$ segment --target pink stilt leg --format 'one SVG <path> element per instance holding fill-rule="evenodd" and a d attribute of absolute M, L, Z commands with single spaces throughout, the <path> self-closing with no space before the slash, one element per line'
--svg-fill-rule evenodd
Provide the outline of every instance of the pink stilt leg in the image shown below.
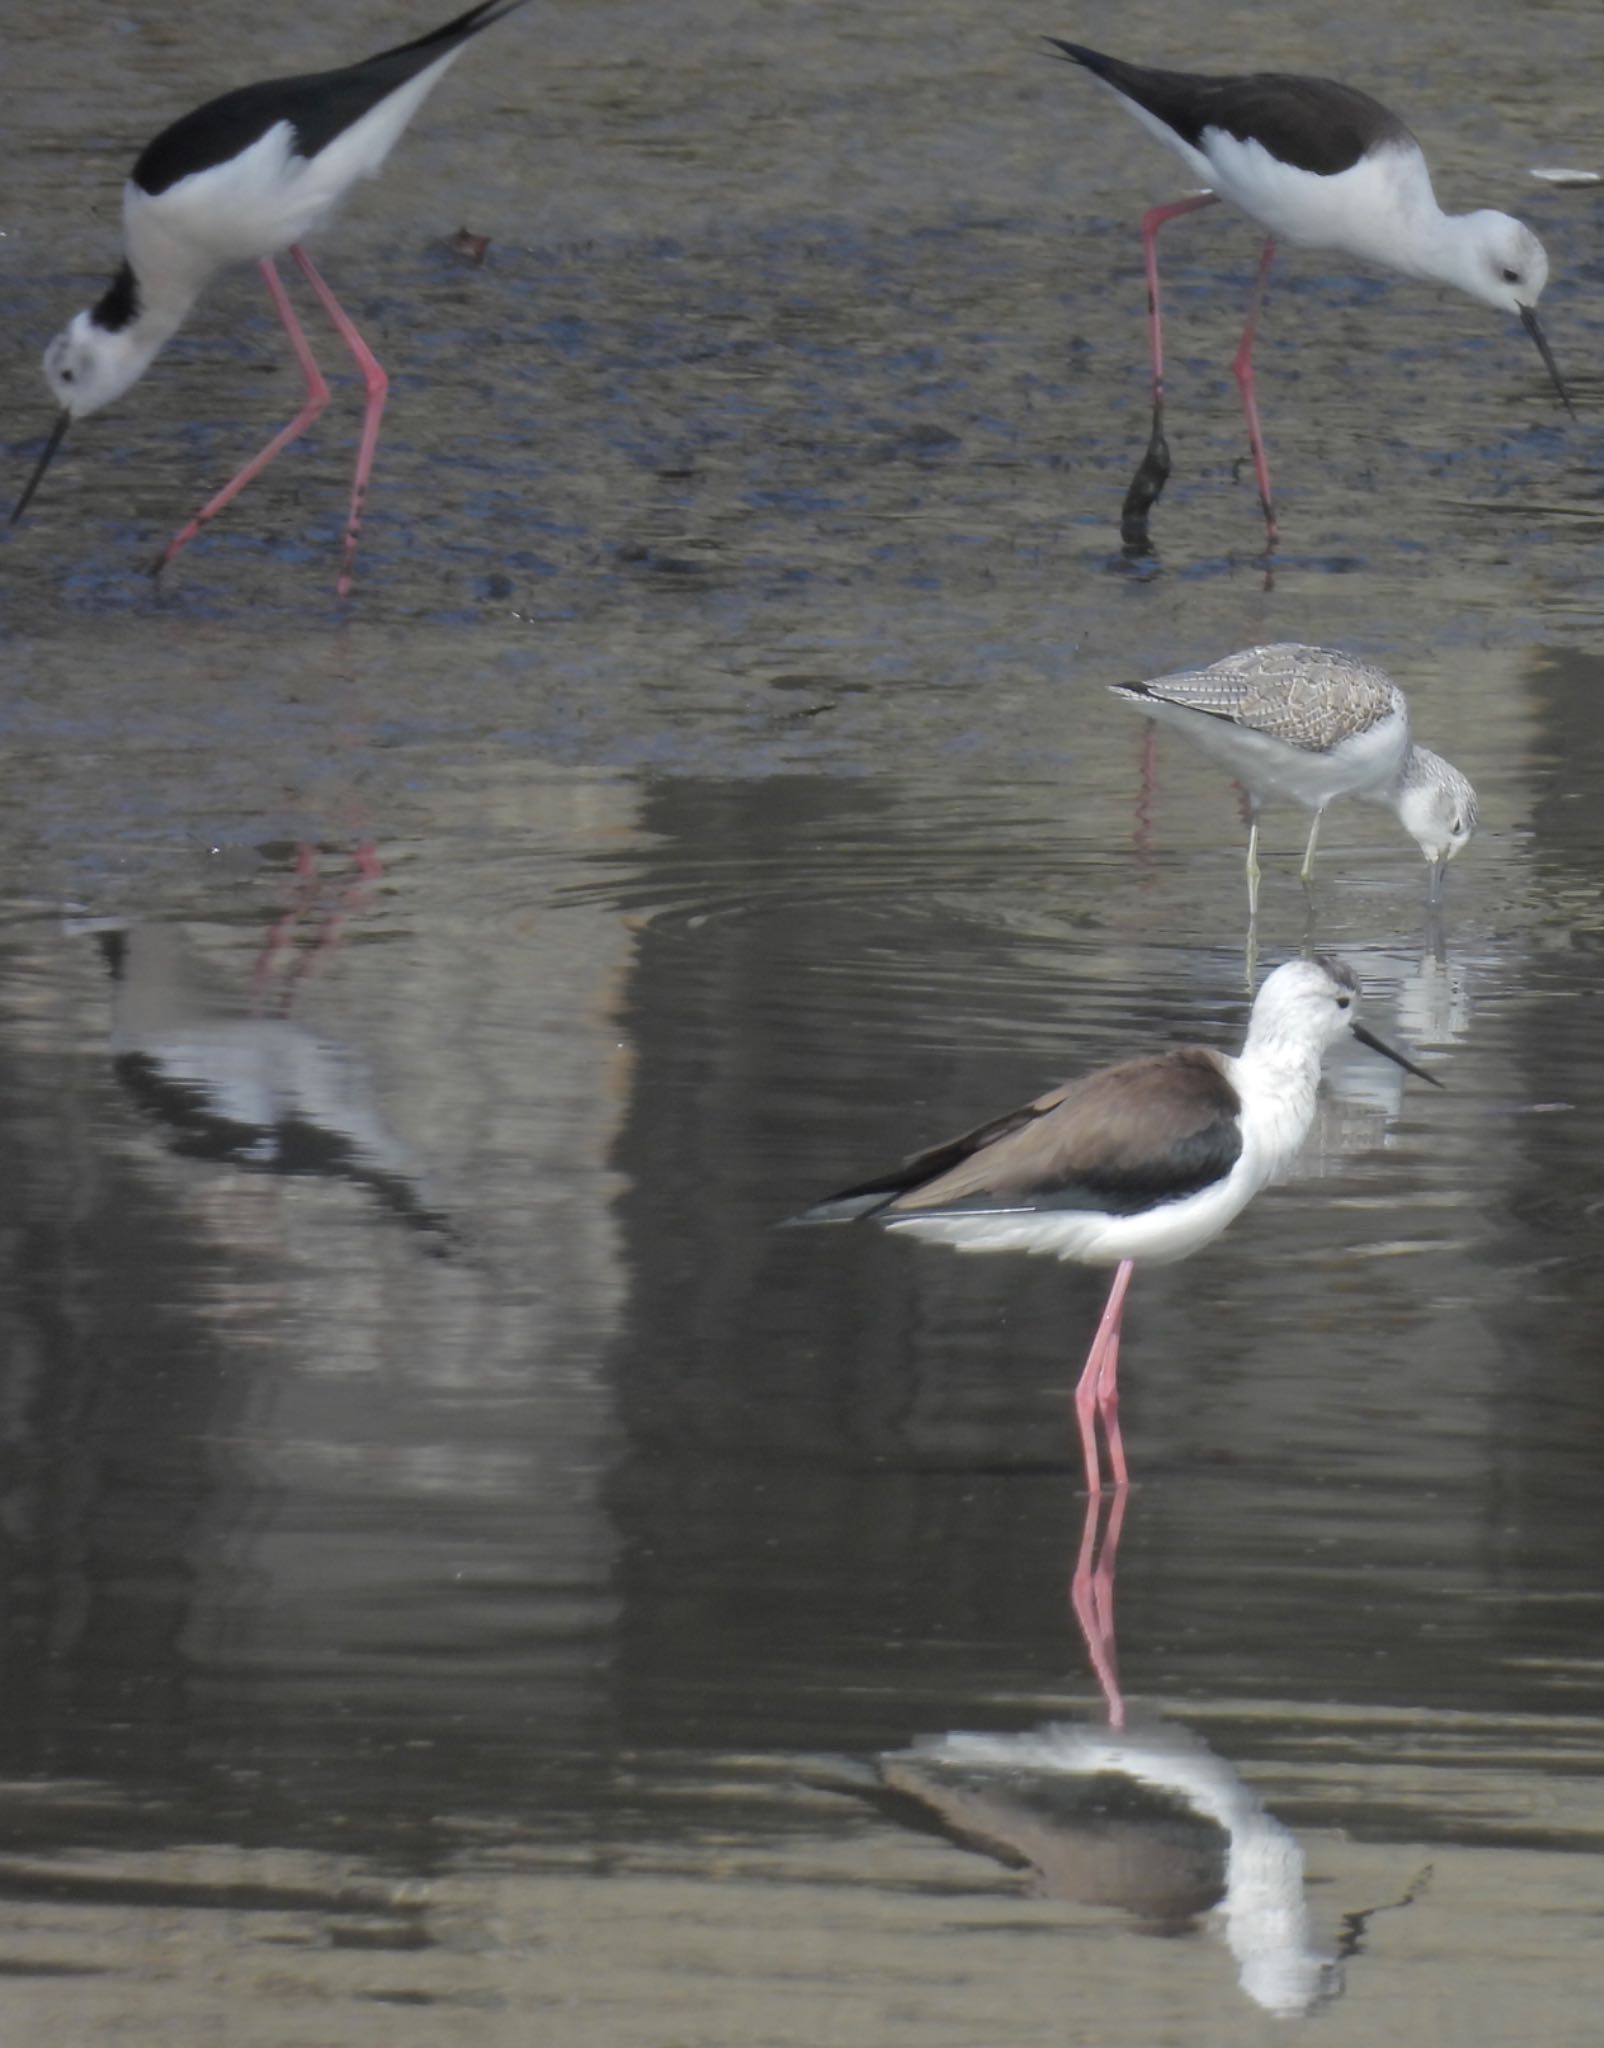
<path fill-rule="evenodd" d="M 1164 377 L 1162 330 L 1156 239 L 1159 229 L 1170 220 L 1205 208 L 1218 202 L 1214 193 L 1202 193 L 1151 209 L 1142 218 L 1141 231 L 1147 280 L 1153 401 L 1156 407 L 1162 404 Z"/>
<path fill-rule="evenodd" d="M 155 576 L 228 504 L 322 413 L 329 401 L 330 393 L 271 258 L 263 258 L 258 266 L 282 321 L 303 374 L 306 395 L 299 413 L 175 535 L 151 568 Z"/>
<path fill-rule="evenodd" d="M 1117 1370 L 1120 1331 L 1125 1300 L 1134 1268 L 1130 1259 L 1119 1263 L 1087 1360 L 1075 1391 L 1074 1399 L 1089 1493 L 1099 1494 L 1102 1485 L 1096 1438 L 1096 1421 L 1101 1417 L 1116 1489 L 1128 1485 L 1128 1473 L 1118 1419 Z"/>
<path fill-rule="evenodd" d="M 1097 1387 L 1097 1406 L 1102 1422 L 1116 1490 L 1128 1486 L 1128 1472 L 1118 1417 L 1117 1370 L 1124 1303 L 1134 1270 L 1133 1261 L 1125 1260 L 1119 1264 L 1104 1315 L 1104 1322 L 1111 1322 L 1100 1360 Z"/>
<path fill-rule="evenodd" d="M 1262 252 L 1245 328 L 1233 360 L 1233 372 L 1239 387 L 1266 528 L 1267 546 L 1274 549 L 1278 535 L 1272 507 L 1271 484 L 1256 402 L 1252 358 L 1252 350 L 1268 277 L 1276 246 L 1273 238 L 1267 238 Z"/>
<path fill-rule="evenodd" d="M 337 583 L 337 596 L 342 600 L 349 597 L 352 579 L 351 571 L 388 389 L 388 376 L 300 245 L 293 245 L 289 252 L 312 288 L 363 376 L 366 395 L 366 406 L 352 490 L 341 571 Z"/>
<path fill-rule="evenodd" d="M 1079 1555 L 1071 1581 L 1071 1604 L 1094 1673 L 1105 1700 L 1110 1726 L 1118 1730 L 1125 1725 L 1125 1708 L 1119 1684 L 1114 1619 L 1114 1573 L 1128 1494 L 1124 1489 L 1114 1493 L 1100 1547 L 1097 1539 L 1104 1506 L 1099 1493 L 1088 1497 Z"/>
<path fill-rule="evenodd" d="M 1205 192 L 1151 209 L 1143 217 L 1141 227 L 1148 292 L 1149 331 L 1152 372 L 1152 421 L 1148 446 L 1128 489 L 1121 511 L 1121 537 L 1125 547 L 1138 551 L 1148 550 L 1147 518 L 1171 471 L 1171 458 L 1163 428 L 1164 374 L 1161 304 L 1156 241 L 1158 230 L 1168 221 L 1216 203 L 1215 195 Z"/>

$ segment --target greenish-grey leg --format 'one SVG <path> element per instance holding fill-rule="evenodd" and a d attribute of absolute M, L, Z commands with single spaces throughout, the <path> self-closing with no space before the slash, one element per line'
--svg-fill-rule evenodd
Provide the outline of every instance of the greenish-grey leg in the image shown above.
<path fill-rule="evenodd" d="M 1303 863 L 1299 873 L 1306 885 L 1312 881 L 1314 859 L 1323 811 L 1316 810 L 1307 845 Z"/>
<path fill-rule="evenodd" d="M 1257 854 L 1259 833 L 1258 812 L 1256 806 L 1251 814 L 1250 831 L 1246 857 L 1246 872 L 1250 920 L 1256 916 L 1258 908 L 1259 886 L 1261 875 Z"/>

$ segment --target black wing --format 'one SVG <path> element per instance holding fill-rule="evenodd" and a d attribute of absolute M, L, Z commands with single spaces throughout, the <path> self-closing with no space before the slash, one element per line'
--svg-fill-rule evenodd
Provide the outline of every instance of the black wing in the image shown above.
<path fill-rule="evenodd" d="M 1243 141 L 1256 140 L 1281 162 L 1320 175 L 1337 175 L 1383 145 L 1415 141 L 1400 119 L 1369 95 L 1336 81 L 1296 74 L 1266 73 L 1224 76 L 1175 72 L 1129 64 L 1079 45 L 1049 38 L 1062 52 L 1170 128 L 1188 145 L 1201 150 L 1204 131 L 1215 128 Z"/>
<path fill-rule="evenodd" d="M 132 181 L 149 196 L 156 196 L 185 178 L 230 160 L 283 121 L 294 129 L 298 153 L 309 160 L 395 90 L 455 48 L 528 0 L 482 0 L 447 24 L 409 42 L 341 69 L 256 83 L 222 95 L 180 118 L 149 143 L 132 168 Z"/>
<path fill-rule="evenodd" d="M 1241 1152 L 1240 1101 L 1214 1054 L 1200 1048 L 1185 1048 L 1166 1055 L 1129 1061 L 1062 1086 L 968 1133 L 918 1153 L 887 1174 L 842 1191 L 806 1211 L 798 1221 L 818 1222 L 970 1210 L 1081 1208 L 1127 1215 L 1198 1192 L 1229 1174 Z"/>

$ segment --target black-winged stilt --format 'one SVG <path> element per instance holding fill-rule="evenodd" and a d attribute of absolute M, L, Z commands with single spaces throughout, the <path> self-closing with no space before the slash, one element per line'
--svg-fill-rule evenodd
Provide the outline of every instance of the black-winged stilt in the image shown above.
<path fill-rule="evenodd" d="M 1452 216 L 1439 207 L 1421 146 L 1400 119 L 1367 94 L 1330 79 L 1277 73 L 1219 76 L 1169 71 L 1129 64 L 1074 43 L 1047 39 L 1106 86 L 1148 132 L 1177 151 L 1208 189 L 1146 212 L 1141 227 L 1149 295 L 1153 414 L 1149 446 L 1125 503 L 1121 530 L 1128 544 L 1145 540 L 1147 515 L 1169 474 L 1170 458 L 1163 430 L 1163 354 L 1156 235 L 1166 221 L 1226 199 L 1267 232 L 1234 369 L 1241 396 L 1269 546 L 1277 540 L 1269 473 L 1255 397 L 1252 348 L 1269 270 L 1278 242 L 1328 249 L 1391 267 L 1405 275 L 1445 283 L 1523 321 L 1567 410 L 1574 410 L 1535 310 L 1549 273 L 1546 252 L 1530 228 L 1492 209 Z"/>
<path fill-rule="evenodd" d="M 1324 1052 L 1347 1033 L 1433 1086 L 1442 1084 L 1357 1021 L 1357 980 L 1342 962 L 1319 956 L 1286 962 L 1266 977 L 1254 1002 L 1242 1052 L 1234 1057 L 1200 1045 L 1130 1060 L 1053 1089 L 1034 1101 L 911 1157 L 898 1168 L 824 1199 L 795 1219 L 802 1224 L 872 1220 L 890 1229 L 967 1250 L 1042 1253 L 1117 1270 L 1074 1397 L 1088 1488 L 1101 1489 L 1095 1422 L 1101 1417 L 1116 1488 L 1129 1480 L 1118 1420 L 1117 1367 L 1124 1304 L 1135 1262 L 1182 1260 L 1214 1239 L 1297 1152 L 1311 1125 Z"/>
<path fill-rule="evenodd" d="M 1413 741 L 1405 695 L 1380 668 L 1345 652 L 1289 643 L 1243 649 L 1206 667 L 1109 688 L 1157 722 L 1172 727 L 1222 763 L 1250 791 L 1251 823 L 1247 859 L 1250 911 L 1257 908 L 1259 807 L 1266 794 L 1285 795 L 1313 808 L 1315 813 L 1300 874 L 1309 882 L 1324 808 L 1338 796 L 1355 795 L 1386 804 L 1416 841 L 1429 864 L 1429 897 L 1438 902 L 1446 863 L 1469 842 L 1479 820 L 1475 791 L 1459 769 Z"/>
<path fill-rule="evenodd" d="M 345 597 L 387 391 L 386 374 L 300 244 L 358 180 L 376 173 L 422 103 L 470 39 L 527 1 L 480 0 L 452 21 L 416 39 L 337 70 L 254 83 L 207 102 L 162 131 L 138 157 L 124 191 L 124 260 L 107 292 L 51 342 L 44 356 L 44 375 L 60 407 L 55 426 L 11 518 L 21 518 L 71 423 L 110 403 L 135 383 L 180 325 L 214 270 L 232 261 L 257 260 L 302 372 L 306 391 L 300 412 L 177 533 L 153 567 L 157 572 L 323 411 L 330 394 L 273 263 L 274 254 L 288 250 L 362 373 L 367 397 L 337 589 Z"/>

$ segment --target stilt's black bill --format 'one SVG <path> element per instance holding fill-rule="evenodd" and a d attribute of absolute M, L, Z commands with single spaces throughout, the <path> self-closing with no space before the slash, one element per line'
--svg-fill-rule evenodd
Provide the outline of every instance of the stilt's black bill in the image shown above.
<path fill-rule="evenodd" d="M 13 525 L 22 517 L 57 451 L 71 421 L 72 414 L 64 408 L 59 414 L 36 467 L 19 499 L 10 518 Z"/>
<path fill-rule="evenodd" d="M 1440 1088 L 1444 1085 L 1440 1079 L 1422 1068 L 1382 1040 L 1361 1023 L 1355 1022 L 1351 1027 L 1353 1035 L 1361 1044 L 1385 1057 L 1419 1079 Z"/>
<path fill-rule="evenodd" d="M 1561 376 L 1546 337 L 1542 330 L 1533 307 L 1523 306 L 1519 309 L 1521 321 L 1535 344 L 1550 375 L 1559 397 L 1571 416 L 1575 418 L 1575 408 Z"/>

